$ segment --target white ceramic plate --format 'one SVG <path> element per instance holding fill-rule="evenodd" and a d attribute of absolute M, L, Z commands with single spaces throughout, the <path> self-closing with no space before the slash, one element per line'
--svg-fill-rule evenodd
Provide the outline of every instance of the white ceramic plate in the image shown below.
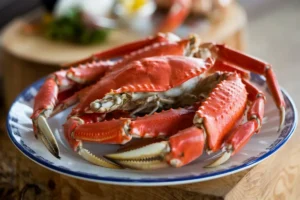
<path fill-rule="evenodd" d="M 256 83 L 267 95 L 267 104 L 265 110 L 265 117 L 263 126 L 260 133 L 253 136 L 249 143 L 236 155 L 230 159 L 227 163 L 212 169 L 203 168 L 203 165 L 209 162 L 213 157 L 205 155 L 188 165 L 181 168 L 170 168 L 151 171 L 143 171 L 126 169 L 120 170 L 103 168 L 89 163 L 84 160 L 71 150 L 65 140 L 62 133 L 62 125 L 69 111 L 65 111 L 57 115 L 53 118 L 49 120 L 50 125 L 55 134 L 59 144 L 61 159 L 57 159 L 51 155 L 41 142 L 34 137 L 30 117 L 32 113 L 33 99 L 44 80 L 41 80 L 33 84 L 26 89 L 17 97 L 10 110 L 7 119 L 7 127 L 8 133 L 12 141 L 19 150 L 26 156 L 40 165 L 56 172 L 77 178 L 97 182 L 124 185 L 149 186 L 170 185 L 190 183 L 213 179 L 235 173 L 253 166 L 257 164 L 280 149 L 282 145 L 286 143 L 293 133 L 297 124 L 297 111 L 293 102 L 289 96 L 284 90 L 283 92 L 286 103 L 286 113 L 284 127 L 280 132 L 277 132 L 279 121 L 279 113 L 273 101 L 267 88 L 264 79 L 256 75 L 252 75 L 252 81 Z M 93 143 L 84 143 L 85 147 L 89 149 L 96 154 L 111 152 L 118 148 L 116 145 L 104 145 Z"/>

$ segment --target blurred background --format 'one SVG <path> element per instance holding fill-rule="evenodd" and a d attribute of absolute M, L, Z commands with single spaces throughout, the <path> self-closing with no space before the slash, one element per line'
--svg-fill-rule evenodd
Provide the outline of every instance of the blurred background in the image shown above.
<path fill-rule="evenodd" d="M 236 3 L 242 6 L 242 11 L 246 13 L 247 17 L 247 21 L 243 22 L 241 14 L 230 18 L 232 25 L 242 23 L 240 29 L 243 29 L 243 38 L 239 37 L 239 44 L 237 48 L 245 51 L 270 63 L 274 66 L 280 84 L 295 98 L 296 102 L 300 102 L 300 93 L 296 93 L 300 80 L 298 77 L 300 70 L 299 70 L 300 58 L 296 49 L 300 44 L 300 27 L 299 23 L 300 17 L 300 0 L 288 0 L 284 1 L 274 0 L 241 0 Z M 48 69 L 41 72 L 34 70 L 36 75 L 28 74 L 22 74 L 21 79 L 27 79 L 23 76 L 34 76 L 18 83 L 11 82 L 11 75 L 9 81 L 5 81 L 4 73 L 13 75 L 18 79 L 17 73 L 21 71 L 10 72 L 6 73 L 4 68 L 9 66 L 10 71 L 12 71 L 11 65 L 17 65 L 26 66 L 27 61 L 39 62 L 45 65 L 49 64 L 49 59 L 54 59 L 50 65 L 57 64 L 75 59 L 73 55 L 77 55 L 78 58 L 98 50 L 93 43 L 92 39 L 84 39 L 75 42 L 90 44 L 91 47 L 79 47 L 77 52 L 68 52 L 68 44 L 66 47 L 58 46 L 57 50 L 60 55 L 48 53 L 48 57 L 37 58 L 34 55 L 33 58 L 25 59 L 24 63 L 14 63 L 14 59 L 21 57 L 23 60 L 22 51 L 19 55 L 15 55 L 16 48 L 18 54 L 22 45 L 23 38 L 19 39 L 14 37 L 10 37 L 5 41 L 1 38 L 2 48 L 6 53 L 1 54 L 1 63 L 0 68 L 1 72 L 2 102 L 6 95 L 8 99 L 7 106 L 24 87 L 45 74 L 58 69 L 45 66 Z M 28 0 L 25 2 L 18 0 L 0 0 L 0 28 L 2 28 L 2 33 L 11 26 L 14 26 L 12 20 L 18 18 L 30 15 L 30 24 L 32 20 L 34 25 L 36 19 L 31 19 L 36 13 L 40 13 L 41 8 L 50 10 L 54 8 L 50 0 Z M 139 30 L 131 37 L 122 37 L 122 33 L 113 35 L 109 32 L 100 32 L 96 37 L 95 41 L 99 42 L 100 50 L 104 49 L 117 44 L 135 39 L 137 35 L 143 36 L 152 33 L 148 30 L 143 32 Z M 179 28 L 179 35 L 185 36 L 190 32 L 205 31 L 208 25 L 207 19 L 216 18 L 211 14 L 205 13 L 198 16 L 196 12 L 189 18 L 188 25 L 191 24 L 197 28 L 183 27 Z M 54 29 L 47 32 L 48 36 L 55 37 L 55 28 L 51 27 Z M 221 40 L 215 35 L 210 33 L 211 36 L 205 37 L 210 39 Z M 7 57 L 7 51 L 15 57 L 10 57 L 8 62 L 6 61 Z M 29 26 L 29 32 L 34 32 L 36 27 Z M 47 21 L 47 17 L 42 13 L 42 21 Z M 105 42 L 106 37 L 113 38 L 111 42 Z M 114 26 L 113 23 L 107 22 L 104 26 Z M 26 46 L 25 53 L 25 58 L 28 53 Z M 105 13 L 105 7 L 100 11 Z M 222 17 L 216 20 L 222 22 Z M 162 14 L 168 11 L 163 9 Z M 66 53 L 61 55 L 61 50 Z M 164 4 L 161 8 L 167 8 Z M 12 89 L 16 91 L 10 94 Z M 148 28 L 142 27 L 143 31 Z M 157 18 L 161 19 L 159 13 Z M 229 30 L 226 26 L 224 30 Z M 10 31 L 8 35 L 13 35 Z M 37 65 L 37 69 L 42 68 Z M 102 5 L 97 4 L 98 8 Z M 227 43 L 225 37 L 224 42 Z M 83 52 L 80 56 L 80 51 Z"/>

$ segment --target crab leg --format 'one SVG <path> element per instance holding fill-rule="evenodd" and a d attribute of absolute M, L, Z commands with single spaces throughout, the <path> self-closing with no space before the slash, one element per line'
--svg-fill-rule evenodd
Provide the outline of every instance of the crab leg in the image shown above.
<path fill-rule="evenodd" d="M 68 70 L 61 70 L 49 76 L 39 90 L 35 98 L 34 102 L 34 106 L 33 113 L 31 117 L 33 124 L 34 133 L 36 137 L 40 136 L 43 142 L 47 148 L 55 157 L 59 158 L 59 151 L 57 143 L 53 134 L 47 123 L 46 119 L 61 110 L 72 104 L 76 103 L 76 98 L 74 98 L 77 94 L 76 92 L 83 87 L 85 82 L 76 80 L 74 81 L 68 78 Z M 94 80 L 93 71 L 96 71 L 98 75 L 105 72 L 108 67 L 112 65 L 112 62 L 99 62 L 93 67 L 88 67 L 94 69 L 88 70 L 81 76 L 88 82 L 93 82 Z M 87 68 L 83 65 L 78 67 L 79 68 L 75 70 L 83 71 Z M 53 109 L 56 111 L 53 114 Z"/>
<path fill-rule="evenodd" d="M 172 41 L 176 41 L 180 39 L 175 35 L 171 33 L 161 34 L 163 33 L 159 33 L 153 37 L 148 37 L 148 38 L 133 42 L 122 45 L 119 46 L 111 49 L 94 54 L 91 56 L 87 58 L 74 62 L 66 64 L 62 66 L 69 67 L 75 67 L 81 64 L 87 63 L 96 60 L 108 60 L 117 58 L 126 55 L 130 54 L 130 53 L 156 43 Z"/>
<path fill-rule="evenodd" d="M 273 98 L 277 106 L 280 111 L 280 121 L 279 130 L 281 129 L 285 120 L 285 103 L 278 83 L 274 72 L 270 64 L 264 62 L 250 56 L 244 54 L 232 49 L 227 47 L 224 45 L 218 45 L 210 43 L 207 43 L 200 46 L 205 47 L 206 47 L 210 49 L 215 55 L 217 59 L 220 59 L 233 64 L 242 68 L 264 76 L 266 77 L 267 84 L 270 89 L 273 96 Z"/>
<path fill-rule="evenodd" d="M 43 142 L 47 148 L 55 157 L 59 158 L 59 151 L 57 143 L 55 138 L 52 132 L 47 123 L 47 118 L 54 114 L 61 109 L 65 109 L 67 105 L 71 105 L 76 102 L 74 96 L 73 96 L 79 89 L 83 87 L 85 82 L 79 81 L 78 80 L 74 81 L 68 78 L 68 70 L 61 70 L 49 76 L 41 87 L 36 96 L 34 102 L 34 107 L 32 116 L 34 133 L 36 137 L 41 136 Z M 93 82 L 94 80 L 93 71 L 96 71 L 98 75 L 105 72 L 108 67 L 112 65 L 112 62 L 99 62 L 93 67 L 89 67 L 93 70 L 87 70 L 83 75 L 84 79 L 88 82 Z M 87 67 L 83 66 L 79 66 L 77 70 L 82 70 Z M 53 114 L 53 109 L 56 111 Z M 58 104 L 58 108 L 55 108 Z"/>
<path fill-rule="evenodd" d="M 68 70 L 61 70 L 49 76 L 43 84 L 35 98 L 34 105 L 34 111 L 31 118 L 36 119 L 41 113 L 45 113 L 45 117 L 49 117 L 51 115 L 52 111 L 56 105 L 62 102 L 71 97 L 75 93 L 82 87 L 84 82 L 79 82 L 81 81 L 76 82 L 72 80 L 67 77 L 69 72 Z M 96 65 L 98 69 L 94 69 L 88 70 L 83 73 L 81 77 L 82 77 L 88 82 L 93 81 L 93 71 L 97 71 L 99 76 L 101 70 L 102 75 L 108 67 L 113 64 L 110 62 L 100 62 Z M 85 70 L 86 68 L 85 66 L 81 66 L 77 68 L 81 72 Z M 93 67 L 88 67 L 89 69 Z"/>
<path fill-rule="evenodd" d="M 90 85 L 76 92 L 71 96 L 63 100 L 58 102 L 55 106 L 50 116 L 51 117 L 75 104 L 79 102 L 81 98 L 83 98 L 85 94 L 86 94 L 91 90 L 93 85 Z"/>
<path fill-rule="evenodd" d="M 75 82 L 82 83 L 90 82 L 98 80 L 100 76 L 107 72 L 107 67 L 114 69 L 116 64 L 120 68 L 132 61 L 147 57 L 158 55 L 168 55 L 167 51 L 165 54 L 164 53 L 165 49 L 160 48 L 160 44 L 168 44 L 169 42 L 174 43 L 179 41 L 179 37 L 171 33 L 165 34 L 160 33 L 154 37 L 150 37 L 142 40 L 130 43 L 105 51 L 95 54 L 88 58 L 78 61 L 64 65 L 67 67 L 72 67 L 67 73 L 68 78 L 75 81 Z M 123 58 L 118 62 L 104 61 L 104 60 L 117 58 L 123 56 Z M 174 53 L 169 53 L 172 55 L 178 55 Z M 152 50 L 153 46 L 156 48 Z M 183 53 L 179 54 L 182 55 Z M 156 51 L 159 50 L 159 52 Z"/>
<path fill-rule="evenodd" d="M 253 101 L 248 111 L 247 116 L 248 121 L 245 123 L 237 127 L 227 140 L 226 140 L 223 154 L 216 160 L 212 163 L 205 167 L 215 167 L 222 164 L 228 160 L 232 156 L 238 152 L 241 148 L 245 146 L 252 136 L 253 134 L 258 133 L 262 125 L 263 115 L 264 115 L 265 97 L 263 93 L 251 83 L 245 80 L 242 80 L 246 86 L 247 91 L 249 92 L 248 99 L 251 101 Z"/>
<path fill-rule="evenodd" d="M 164 54 L 165 49 L 160 48 L 160 44 L 174 43 L 178 42 L 180 38 L 172 33 L 164 34 L 159 33 L 154 37 L 149 37 L 145 39 L 138 41 L 130 43 L 125 44 L 115 48 L 105 51 L 100 52 L 89 57 L 85 59 L 64 65 L 66 67 L 72 67 L 67 73 L 68 78 L 82 84 L 83 83 L 90 82 L 98 80 L 107 71 L 107 67 L 113 68 L 117 65 L 121 67 L 134 60 L 137 60 L 145 57 L 149 57 L 157 55 L 169 55 L 167 52 Z M 124 57 L 118 62 L 104 61 L 117 58 L 119 57 Z M 172 52 L 171 55 L 178 55 Z M 156 48 L 152 50 L 153 46 Z M 169 47 L 172 49 L 172 46 Z M 183 53 L 179 54 L 182 55 Z"/>
<path fill-rule="evenodd" d="M 184 39 L 179 41 L 172 41 L 157 43 L 145 47 L 136 51 L 134 51 L 126 56 L 114 65 L 108 73 L 112 71 L 116 71 L 122 68 L 126 65 L 133 61 L 139 60 L 144 58 L 158 56 L 165 56 L 172 55 L 185 56 L 190 57 L 188 56 L 193 56 L 194 53 L 197 52 L 199 44 L 200 44 L 200 39 L 195 35 L 191 35 L 188 39 Z"/>
<path fill-rule="evenodd" d="M 47 79 L 41 87 L 38 93 L 35 98 L 35 101 L 33 111 L 31 118 L 33 122 L 33 127 L 35 136 L 37 139 L 40 135 L 43 142 L 47 148 L 55 157 L 59 158 L 59 151 L 57 143 L 46 121 L 46 120 L 51 114 L 55 106 L 58 101 L 68 97 L 68 91 L 73 90 L 75 86 L 76 86 L 74 82 L 69 80 L 65 78 L 66 71 L 60 71 L 55 73 Z M 59 94 L 60 91 L 60 96 Z"/>
<path fill-rule="evenodd" d="M 195 35 L 191 35 L 190 38 L 183 40 L 177 40 L 174 35 L 174 39 L 167 39 L 170 41 L 162 42 L 158 42 L 144 47 L 131 52 L 123 56 L 123 58 L 116 62 L 106 61 L 90 61 L 90 63 L 84 64 L 80 64 L 79 67 L 75 67 L 68 70 L 67 75 L 70 79 L 81 84 L 98 80 L 104 73 L 109 73 L 121 69 L 128 64 L 133 61 L 148 57 L 158 56 L 173 55 L 177 55 L 190 56 L 194 54 L 197 50 L 200 43 L 200 39 Z"/>
<path fill-rule="evenodd" d="M 81 84 L 85 84 L 94 82 L 98 80 L 106 73 L 108 69 L 114 65 L 116 63 L 109 61 L 91 61 L 91 62 L 83 64 L 81 64 L 77 67 L 73 67 L 68 70 L 67 73 L 67 78 L 74 81 L 75 82 Z"/>
<path fill-rule="evenodd" d="M 227 63 L 221 60 L 217 60 L 214 62 L 214 66 L 211 68 L 210 72 L 222 71 L 223 72 L 235 72 L 241 75 L 241 77 L 245 79 L 249 79 L 250 78 L 250 74 L 249 71 L 245 70 L 241 68 L 239 68 L 229 63 Z"/>
<path fill-rule="evenodd" d="M 172 0 L 172 5 L 166 19 L 161 23 L 157 31 L 158 32 L 171 32 L 181 25 L 188 15 L 190 11 L 190 9 L 192 5 L 192 0 Z"/>

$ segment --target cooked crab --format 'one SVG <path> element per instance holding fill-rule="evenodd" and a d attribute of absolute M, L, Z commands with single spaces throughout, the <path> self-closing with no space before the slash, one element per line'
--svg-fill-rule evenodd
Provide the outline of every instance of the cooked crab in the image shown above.
<path fill-rule="evenodd" d="M 79 67 L 58 73 L 49 77 L 39 91 L 35 99 L 34 112 L 32 116 L 35 134 L 41 137 L 44 143 L 53 155 L 60 157 L 56 141 L 47 123 L 46 118 L 68 106 L 79 102 L 72 110 L 64 126 L 64 133 L 72 149 L 89 162 L 105 167 L 116 168 L 125 167 L 141 169 L 151 169 L 169 166 L 180 167 L 189 163 L 201 156 L 204 150 L 208 153 L 212 152 L 223 151 L 222 156 L 206 167 L 215 167 L 225 162 L 245 145 L 252 135 L 260 131 L 264 113 L 265 95 L 249 81 L 249 71 L 265 76 L 281 116 L 280 128 L 284 121 L 285 104 L 274 73 L 270 65 L 222 45 L 211 43 L 199 44 L 197 37 L 193 36 L 186 40 L 166 41 L 167 36 L 161 41 L 152 40 L 150 45 L 145 40 L 97 54 L 98 55 L 71 65 L 75 66 L 80 63 Z M 152 143 L 142 144 L 132 148 L 100 157 L 93 154 L 83 147 L 83 141 L 111 144 L 125 144 L 133 138 L 158 138 L 164 138 Z M 74 85 L 92 85 L 74 93 Z M 103 59 L 122 56 L 121 61 L 112 62 Z M 247 116 L 247 123 L 238 124 L 245 112 Z M 66 91 L 62 83 L 73 88 Z M 88 81 L 82 81 L 88 76 Z M 93 75 L 93 69 L 97 74 Z"/>

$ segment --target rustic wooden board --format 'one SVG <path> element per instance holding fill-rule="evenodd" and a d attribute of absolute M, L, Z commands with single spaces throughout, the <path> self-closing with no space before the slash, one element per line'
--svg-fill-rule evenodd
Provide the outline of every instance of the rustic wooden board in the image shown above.
<path fill-rule="evenodd" d="M 248 200 L 258 199 L 261 200 L 267 199 L 290 200 L 296 200 L 300 199 L 300 154 L 300 147 L 299 143 L 300 137 L 300 131 L 298 127 L 295 134 L 286 145 L 275 154 L 259 165 L 248 172 L 234 188 L 226 195 L 226 199 L 235 200 L 241 200 L 239 199 Z"/>

